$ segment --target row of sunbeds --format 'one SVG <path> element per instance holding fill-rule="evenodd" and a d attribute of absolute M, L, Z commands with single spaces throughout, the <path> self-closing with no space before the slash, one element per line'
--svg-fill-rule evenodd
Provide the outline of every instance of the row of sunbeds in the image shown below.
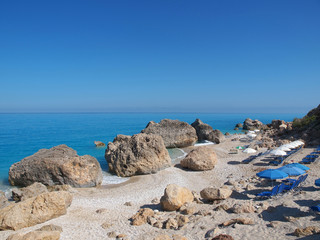
<path fill-rule="evenodd" d="M 256 196 L 260 198 L 269 198 L 289 191 L 298 189 L 299 185 L 305 181 L 308 176 L 308 174 L 304 174 L 306 175 L 302 175 L 297 179 L 288 179 L 284 180 L 281 184 L 275 186 L 271 191 L 267 191 L 257 194 Z"/>
<path fill-rule="evenodd" d="M 299 148 L 291 150 L 292 151 L 286 151 L 287 155 L 279 157 L 276 157 L 275 160 L 271 161 L 270 162 L 271 165 L 275 165 L 277 166 L 283 163 L 283 162 L 286 158 L 299 151 L 302 147 L 301 145 Z"/>
<path fill-rule="evenodd" d="M 319 157 L 320 153 L 320 146 L 319 146 L 315 149 L 316 150 L 312 152 L 302 159 L 301 163 L 305 164 L 309 164 L 313 162 Z"/>

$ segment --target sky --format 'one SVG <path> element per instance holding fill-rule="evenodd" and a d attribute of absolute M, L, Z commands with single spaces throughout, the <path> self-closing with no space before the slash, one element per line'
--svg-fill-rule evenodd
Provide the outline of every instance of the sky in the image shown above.
<path fill-rule="evenodd" d="M 14 1 L 0 1 L 0 112 L 199 112 L 224 113 L 304 113 L 320 104 L 320 1 L 272 0 L 265 1 L 213 0 L 152 0 L 141 1 L 123 0 L 46 0 L 16 0 Z"/>

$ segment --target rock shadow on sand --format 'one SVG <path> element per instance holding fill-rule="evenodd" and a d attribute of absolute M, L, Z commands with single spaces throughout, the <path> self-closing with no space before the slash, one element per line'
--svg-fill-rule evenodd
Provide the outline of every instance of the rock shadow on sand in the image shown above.
<path fill-rule="evenodd" d="M 149 208 L 153 210 L 157 210 L 162 211 L 162 209 L 160 203 L 156 203 L 158 204 L 146 204 L 141 206 L 140 208 Z"/>
<path fill-rule="evenodd" d="M 287 207 L 280 205 L 281 206 L 274 207 L 270 207 L 266 210 L 261 213 L 262 219 L 265 221 L 270 221 L 268 222 L 275 221 L 280 221 L 285 222 L 287 221 L 285 217 L 286 216 L 291 216 L 296 218 L 308 216 L 309 214 L 305 212 L 304 212 L 297 208 L 293 208 Z"/>

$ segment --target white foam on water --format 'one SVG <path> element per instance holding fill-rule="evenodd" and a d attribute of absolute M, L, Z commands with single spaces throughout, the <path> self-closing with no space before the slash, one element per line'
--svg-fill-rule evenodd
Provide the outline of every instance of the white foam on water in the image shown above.
<path fill-rule="evenodd" d="M 187 153 L 182 149 L 178 148 L 176 149 L 182 152 L 182 155 L 177 157 L 178 158 L 173 159 L 176 160 L 181 159 L 186 157 L 187 155 Z"/>
<path fill-rule="evenodd" d="M 131 178 L 119 177 L 115 175 L 111 175 L 110 173 L 104 172 L 103 171 L 103 176 L 102 185 L 115 184 L 119 184 L 127 181 Z"/>
<path fill-rule="evenodd" d="M 210 141 L 204 140 L 206 141 L 199 143 L 197 143 L 193 146 L 200 146 L 211 145 L 216 144 Z"/>

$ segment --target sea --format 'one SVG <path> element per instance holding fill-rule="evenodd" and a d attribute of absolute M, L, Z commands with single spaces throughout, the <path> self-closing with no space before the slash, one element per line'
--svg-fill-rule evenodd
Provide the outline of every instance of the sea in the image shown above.
<path fill-rule="evenodd" d="M 153 121 L 158 122 L 162 119 L 176 119 L 190 123 L 194 122 L 198 118 L 210 125 L 215 129 L 218 129 L 224 133 L 228 132 L 232 134 L 242 131 L 237 131 L 233 130 L 237 123 L 241 123 L 247 118 L 258 119 L 264 123 L 269 123 L 274 119 L 279 119 L 287 121 L 291 121 L 296 117 L 302 118 L 303 114 L 237 114 L 181 113 L 31 113 L 14 113 L 6 114 L 0 114 L 0 190 L 7 191 L 11 188 L 8 182 L 8 172 L 11 165 L 35 153 L 40 149 L 46 148 L 47 149 L 61 144 L 65 144 L 77 151 L 79 155 L 91 155 L 98 159 L 103 171 L 103 184 L 117 184 L 128 180 L 108 173 L 108 166 L 104 156 L 106 147 L 95 147 L 94 141 L 101 141 L 105 143 L 112 142 L 117 134 L 131 135 L 139 133 L 145 128 L 149 121 Z M 185 154 L 182 149 L 168 149 L 169 153 L 173 161 Z"/>

